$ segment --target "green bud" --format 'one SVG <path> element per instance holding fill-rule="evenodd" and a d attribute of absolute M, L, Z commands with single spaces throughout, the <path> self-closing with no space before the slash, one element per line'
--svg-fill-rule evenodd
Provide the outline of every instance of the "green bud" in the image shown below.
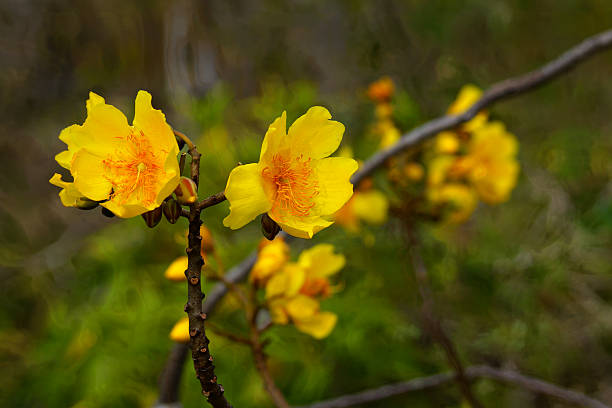
<path fill-rule="evenodd" d="M 169 198 L 165 203 L 163 207 L 163 213 L 168 221 L 172 224 L 176 223 L 176 221 L 181 217 L 182 208 L 178 202 L 173 198 Z"/>

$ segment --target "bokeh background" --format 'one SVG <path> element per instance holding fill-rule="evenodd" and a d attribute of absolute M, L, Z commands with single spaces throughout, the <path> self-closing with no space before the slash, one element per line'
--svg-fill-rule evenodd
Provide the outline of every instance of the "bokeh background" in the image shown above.
<path fill-rule="evenodd" d="M 103 218 L 98 212 L 63 208 L 49 179 L 58 168 L 52 157 L 64 147 L 57 137 L 63 127 L 84 121 L 87 92 L 94 90 L 132 117 L 133 99 L 140 88 L 152 92 L 154 106 L 163 109 L 170 123 L 195 138 L 203 154 L 202 195 L 220 192 L 236 162 L 255 162 L 266 126 L 286 108 L 291 121 L 315 104 L 323 104 L 347 127 L 344 140 L 362 160 L 373 152 L 363 138 L 374 111 L 364 92 L 369 82 L 389 74 L 398 86 L 396 118 L 403 131 L 443 113 L 465 82 L 483 86 L 537 67 L 588 36 L 608 28 L 612 22 L 612 4 L 609 0 L 321 1 L 134 1 L 2 0 L 0 8 L 0 405 L 8 407 L 149 407 L 157 399 L 157 379 L 172 345 L 167 332 L 184 313 L 185 285 L 168 282 L 162 275 L 170 260 L 183 253 L 184 220 L 148 230 L 140 218 L 122 220 Z M 612 52 L 594 57 L 574 71 L 533 92 L 498 104 L 490 111 L 520 139 L 521 176 L 509 202 L 496 207 L 481 205 L 468 223 L 454 228 L 423 228 L 424 256 L 431 273 L 438 308 L 465 362 L 510 367 L 612 403 L 612 183 Z M 314 242 L 333 242 L 349 261 L 339 277 L 345 289 L 325 303 L 325 308 L 339 314 L 339 324 L 328 338 L 318 341 L 287 326 L 269 331 L 272 373 L 292 404 L 306 403 L 388 383 L 448 370 L 442 351 L 421 332 L 418 315 L 419 299 L 395 220 L 353 236 L 334 226 L 316 236 Z M 246 348 L 211 335 L 218 375 L 231 401 L 238 407 L 271 406 Z M 257 223 L 233 233 L 220 224 L 229 207 L 224 203 L 206 212 L 204 222 L 212 230 L 223 263 L 229 268 L 255 248 L 260 237 Z M 558 407 L 555 401 L 488 381 L 478 381 L 474 389 L 485 405 L 492 407 Z M 430 392 L 415 393 L 369 405 L 373 407 L 460 407 L 463 401 L 453 385 Z M 186 363 L 180 401 L 187 407 L 204 405 L 191 365 Z M 211 317 L 220 326 L 238 331 L 243 326 L 230 296 Z"/>

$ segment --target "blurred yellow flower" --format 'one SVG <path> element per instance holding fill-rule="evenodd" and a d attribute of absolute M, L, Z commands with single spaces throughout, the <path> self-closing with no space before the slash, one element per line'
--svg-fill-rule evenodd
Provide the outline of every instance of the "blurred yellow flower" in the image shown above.
<path fill-rule="evenodd" d="M 73 183 L 61 181 L 61 177 L 54 175 L 50 182 L 65 189 L 60 193 L 63 205 L 72 206 L 77 195 L 95 201 L 101 201 L 101 205 L 121 217 L 132 217 L 154 209 L 160 206 L 165 198 L 170 195 L 178 184 L 179 173 L 177 156 L 179 149 L 175 138 L 161 111 L 152 108 L 150 94 L 145 91 L 139 91 L 135 103 L 135 113 L 133 126 L 128 125 L 126 117 L 114 106 L 106 104 L 103 98 L 91 92 L 87 101 L 87 117 L 83 125 L 73 125 L 63 130 L 59 137 L 68 146 L 67 150 L 56 155 L 56 161 L 63 167 L 69 170 L 74 179 Z"/>
<path fill-rule="evenodd" d="M 360 220 L 370 224 L 377 225 L 384 224 L 387 219 L 389 204 L 387 197 L 381 192 L 377 190 L 368 190 L 355 192 L 353 196 L 339 211 L 334 214 L 335 222 L 342 226 L 347 230 L 356 234 L 360 229 Z"/>
<path fill-rule="evenodd" d="M 335 254 L 333 245 L 329 244 L 318 244 L 309 249 L 302 252 L 298 259 L 298 265 L 304 270 L 305 274 L 304 281 L 300 289 L 300 293 L 312 297 L 318 296 L 327 297 L 331 295 L 333 290 L 329 280 L 329 277 L 339 272 L 344 266 L 346 262 L 344 255 L 340 254 Z"/>
<path fill-rule="evenodd" d="M 389 101 L 393 95 L 395 87 L 391 77 L 385 76 L 370 84 L 367 91 L 367 96 L 373 101 L 377 103 L 383 103 Z"/>
<path fill-rule="evenodd" d="M 460 144 L 459 140 L 457 136 L 454 132 L 448 131 L 438 133 L 435 140 L 435 149 L 438 153 L 445 154 L 451 154 L 456 153 L 459 149 Z"/>
<path fill-rule="evenodd" d="M 466 173 L 469 179 L 482 201 L 492 204 L 500 203 L 507 200 L 512 190 L 516 184 L 519 171 L 519 166 L 516 156 L 518 144 L 514 136 L 506 130 L 504 125 L 500 122 L 491 122 L 479 128 L 475 131 L 469 144 L 467 155 L 459 160 L 455 167 L 457 171 Z"/>
<path fill-rule="evenodd" d="M 423 178 L 424 174 L 424 170 L 422 165 L 418 163 L 414 162 L 410 162 L 405 164 L 403 170 L 404 175 L 411 181 L 419 181 Z"/>
<path fill-rule="evenodd" d="M 297 329 L 318 339 L 326 337 L 336 324 L 337 316 L 330 312 L 320 311 L 319 301 L 311 297 L 298 293 L 306 280 L 306 273 L 300 265 L 293 263 L 286 265 L 282 272 L 273 276 L 268 282 L 266 289 L 266 296 L 273 323 L 284 325 L 292 322 Z"/>
<path fill-rule="evenodd" d="M 273 275 L 281 270 L 289 260 L 289 247 L 282 237 L 276 237 L 273 241 L 269 241 L 263 238 L 262 242 L 264 245 L 260 247 L 257 260 L 250 273 L 250 279 L 257 285 L 262 285 Z"/>
<path fill-rule="evenodd" d="M 460 223 L 466 221 L 471 215 L 477 206 L 478 200 L 474 190 L 468 186 L 460 183 L 448 183 L 430 191 L 429 197 L 432 202 L 443 206 L 443 217 L 446 222 L 453 223 Z"/>
<path fill-rule="evenodd" d="M 189 343 L 190 339 L 189 332 L 189 321 L 187 317 L 183 317 L 173 327 L 168 337 L 175 342 L 182 343 Z"/>
<path fill-rule="evenodd" d="M 479 100 L 482 95 L 482 90 L 479 88 L 471 84 L 467 84 L 462 87 L 455 101 L 450 106 L 447 111 L 448 114 L 461 114 L 470 108 L 475 102 Z M 483 125 L 488 120 L 488 114 L 482 110 L 471 120 L 461 125 L 461 129 L 470 132 Z"/>
<path fill-rule="evenodd" d="M 182 256 L 177 258 L 169 265 L 164 274 L 165 278 L 172 281 L 182 281 L 186 280 L 185 272 L 188 266 L 188 260 L 187 256 Z"/>
<path fill-rule="evenodd" d="M 318 339 L 326 337 L 336 324 L 337 316 L 330 312 L 320 310 L 319 298 L 326 297 L 335 292 L 328 279 L 344 267 L 346 261 L 343 255 L 334 253 L 334 246 L 327 244 L 320 244 L 302 252 L 297 263 L 287 263 L 281 271 L 273 275 L 268 281 L 266 287 L 266 298 L 273 323 L 284 325 L 292 322 L 297 329 Z"/>
<path fill-rule="evenodd" d="M 327 109 L 320 107 L 312 107 L 292 124 L 287 134 L 285 112 L 270 125 L 263 142 L 259 162 L 238 166 L 232 170 L 227 183 L 225 194 L 230 204 L 230 213 L 224 220 L 224 225 L 233 229 L 240 228 L 255 218 L 258 214 L 266 213 L 289 234 L 301 238 L 311 238 L 315 233 L 333 223 L 325 218 L 334 213 L 346 203 L 353 193 L 353 187 L 348 178 L 357 170 L 357 162 L 353 159 L 341 157 L 327 157 L 337 149 L 341 141 L 345 126 L 338 122 L 330 120 L 331 116 Z"/>

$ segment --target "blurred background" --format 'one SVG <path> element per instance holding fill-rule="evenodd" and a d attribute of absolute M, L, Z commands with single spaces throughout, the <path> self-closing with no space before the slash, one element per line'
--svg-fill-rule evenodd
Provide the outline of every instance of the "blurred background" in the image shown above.
<path fill-rule="evenodd" d="M 170 124 L 195 138 L 203 156 L 201 195 L 220 192 L 236 162 L 256 162 L 267 125 L 286 108 L 290 122 L 316 104 L 325 105 L 347 128 L 343 142 L 362 160 L 374 152 L 363 136 L 373 119 L 373 107 L 364 94 L 369 83 L 388 74 L 396 83 L 396 121 L 403 132 L 444 112 L 463 84 L 472 83 L 484 88 L 496 81 L 531 70 L 612 24 L 612 1 L 600 0 L 333 1 L 131 1 L 3 0 L 0 4 L 0 366 L 0 405 L 8 407 L 149 407 L 157 399 L 157 380 L 173 344 L 167 334 L 183 314 L 186 287 L 163 279 L 165 267 L 184 251 L 185 221 L 148 230 L 140 217 L 124 220 L 103 218 L 99 212 L 63 208 L 49 179 L 59 168 L 52 157 L 65 147 L 57 138 L 61 129 L 84 120 L 87 95 L 91 89 L 132 118 L 134 97 L 140 88 L 152 92 L 154 106 L 163 110 Z M 612 160 L 612 52 L 606 52 L 540 89 L 494 106 L 490 111 L 519 138 L 521 174 L 510 201 L 497 206 L 481 205 L 467 223 L 453 228 L 423 228 L 424 253 L 439 311 L 465 362 L 510 367 L 612 403 Z M 349 260 L 339 277 L 344 289 L 324 304 L 340 318 L 330 337 L 318 341 L 288 326 L 270 330 L 270 366 L 276 381 L 292 404 L 303 404 L 379 385 L 449 370 L 442 351 L 423 334 L 419 324 L 419 299 L 395 220 L 354 235 L 334 226 L 318 234 L 313 242 L 332 242 Z M 246 348 L 211 335 L 218 375 L 230 400 L 238 407 L 271 406 Z M 255 247 L 261 236 L 256 222 L 234 233 L 221 226 L 229 204 L 224 203 L 207 211 L 203 220 L 213 234 L 223 264 L 233 266 Z M 477 381 L 475 391 L 484 404 L 491 407 L 558 407 L 556 401 L 489 381 Z M 431 391 L 410 394 L 368 405 L 374 407 L 460 407 L 463 401 L 453 385 Z M 204 405 L 191 364 L 186 364 L 180 399 L 187 408 Z M 213 320 L 222 327 L 241 328 L 235 302 L 229 297 L 215 312 Z"/>

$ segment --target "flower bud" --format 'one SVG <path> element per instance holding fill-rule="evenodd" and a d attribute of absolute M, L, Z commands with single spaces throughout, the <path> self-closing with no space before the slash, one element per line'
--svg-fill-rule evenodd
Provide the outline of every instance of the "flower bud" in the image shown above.
<path fill-rule="evenodd" d="M 168 221 L 173 225 L 179 219 L 181 215 L 182 209 L 180 205 L 174 198 L 169 198 L 163 206 L 163 213 Z"/>
<path fill-rule="evenodd" d="M 162 217 L 163 210 L 162 209 L 163 205 L 155 209 L 148 212 L 142 214 L 143 219 L 144 219 L 147 226 L 151 228 L 155 227 L 160 221 Z"/>
<path fill-rule="evenodd" d="M 192 179 L 185 177 L 181 177 L 178 185 L 174 192 L 177 198 L 179 203 L 185 205 L 190 205 L 194 203 L 197 199 L 197 187 L 195 183 Z"/>
<path fill-rule="evenodd" d="M 279 225 L 273 220 L 269 217 L 267 213 L 262 216 L 261 221 L 262 232 L 265 238 L 269 240 L 273 240 L 280 231 L 281 229 Z"/>
<path fill-rule="evenodd" d="M 115 214 L 111 211 L 108 209 L 104 207 L 102 207 L 101 212 L 105 217 L 111 218 L 115 217 Z"/>
<path fill-rule="evenodd" d="M 75 204 L 77 208 L 84 210 L 90 210 L 95 208 L 100 204 L 97 202 L 89 199 L 85 197 L 80 197 L 82 198 L 77 199 Z"/>

